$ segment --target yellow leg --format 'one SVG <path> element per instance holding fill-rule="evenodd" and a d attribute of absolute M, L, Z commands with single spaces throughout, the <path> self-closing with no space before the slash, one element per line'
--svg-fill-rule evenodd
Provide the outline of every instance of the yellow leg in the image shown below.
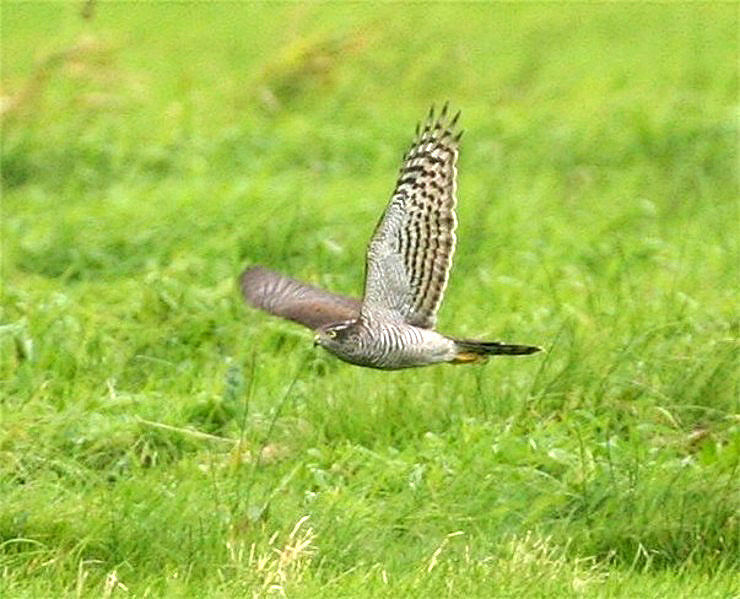
<path fill-rule="evenodd" d="M 459 352 L 451 363 L 455 364 L 472 363 L 479 362 L 483 362 L 487 361 L 487 356 L 470 352 Z"/>

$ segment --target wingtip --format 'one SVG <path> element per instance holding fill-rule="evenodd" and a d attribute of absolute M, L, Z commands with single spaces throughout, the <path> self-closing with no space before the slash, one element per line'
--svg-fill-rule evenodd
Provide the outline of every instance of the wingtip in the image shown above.
<path fill-rule="evenodd" d="M 449 124 L 449 128 L 452 129 L 457 123 L 461 115 L 461 110 L 458 110 L 457 112 L 451 120 Z"/>
<path fill-rule="evenodd" d="M 253 275 L 261 269 L 264 268 L 258 265 L 252 265 L 245 268 L 240 274 L 238 278 L 241 282 L 246 278 Z"/>
<path fill-rule="evenodd" d="M 270 272 L 265 267 L 258 265 L 252 265 L 245 268 L 238 277 L 238 284 L 244 296 L 248 299 L 249 295 L 248 291 L 251 284 L 256 280 L 264 276 L 266 272 Z"/>
<path fill-rule="evenodd" d="M 240 279 L 248 276 L 249 275 L 253 276 L 263 272 L 268 271 L 268 269 L 261 265 L 250 265 L 245 268 L 240 275 Z"/>

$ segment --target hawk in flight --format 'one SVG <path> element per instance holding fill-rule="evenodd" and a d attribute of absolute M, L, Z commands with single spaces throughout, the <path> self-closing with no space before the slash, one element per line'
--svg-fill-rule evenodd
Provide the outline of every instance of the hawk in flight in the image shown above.
<path fill-rule="evenodd" d="M 362 366 L 388 370 L 423 366 L 442 362 L 463 363 L 484 361 L 488 355 L 527 355 L 539 351 L 540 347 L 491 341 L 465 340 L 444 335 L 434 330 L 437 314 L 447 283 L 456 242 L 456 163 L 461 132 L 456 128 L 460 112 L 450 119 L 446 104 L 436 119 L 433 106 L 424 125 L 418 125 L 415 138 L 405 155 L 391 200 L 377 226 L 367 249 L 365 289 L 362 300 L 327 291 L 258 266 L 248 268 L 241 276 L 241 289 L 246 300 L 253 306 L 311 328 L 316 332 L 315 342 L 344 361 Z"/>

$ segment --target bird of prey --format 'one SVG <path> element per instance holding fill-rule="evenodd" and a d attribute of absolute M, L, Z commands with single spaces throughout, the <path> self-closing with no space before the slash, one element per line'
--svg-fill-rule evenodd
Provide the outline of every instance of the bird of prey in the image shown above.
<path fill-rule="evenodd" d="M 423 126 L 417 125 L 415 138 L 405 155 L 391 200 L 379 222 L 367 248 L 365 287 L 362 300 L 323 290 L 259 266 L 247 268 L 241 276 L 241 290 L 246 300 L 253 306 L 315 330 L 315 343 L 346 362 L 367 367 L 390 370 L 422 366 L 445 362 L 457 364 L 483 361 L 490 355 L 527 355 L 539 351 L 540 347 L 499 342 L 457 339 L 434 331 L 437 313 L 447 284 L 456 242 L 456 163 L 462 131 L 456 129 L 460 112 L 450 119 L 447 103 L 436 118 L 433 105 Z"/>

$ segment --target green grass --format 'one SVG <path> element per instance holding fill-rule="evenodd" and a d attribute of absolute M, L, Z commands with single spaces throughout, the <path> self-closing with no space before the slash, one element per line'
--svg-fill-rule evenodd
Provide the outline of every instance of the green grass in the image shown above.
<path fill-rule="evenodd" d="M 91 20 L 80 18 L 80 3 L 5 2 L 2 6 L 2 300 L 0 316 L 0 596 L 508 597 L 736 597 L 740 587 L 738 349 L 737 7 L 733 4 L 469 4 L 443 5 L 99 3 Z M 245 266 L 257 262 L 339 291 L 360 293 L 364 247 L 389 196 L 402 152 L 430 103 L 449 100 L 463 111 L 458 254 L 438 328 L 449 333 L 545 345 L 547 353 L 478 366 L 440 367 L 390 373 L 350 367 L 313 348 L 309 332 L 243 307 L 234 280 Z"/>

